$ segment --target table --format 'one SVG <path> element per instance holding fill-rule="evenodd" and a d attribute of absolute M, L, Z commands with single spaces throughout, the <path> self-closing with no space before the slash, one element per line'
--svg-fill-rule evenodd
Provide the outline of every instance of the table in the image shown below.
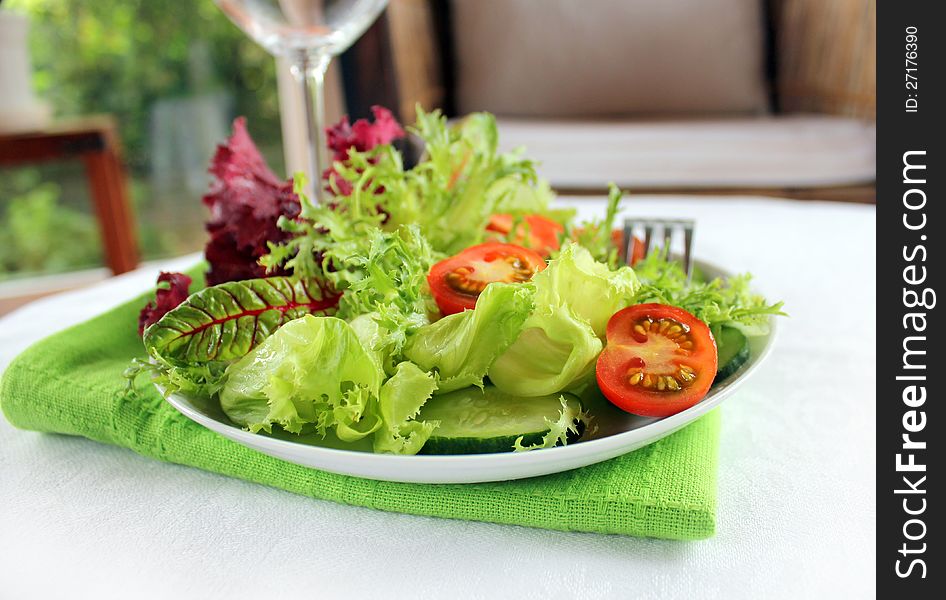
<path fill-rule="evenodd" d="M 21 599 L 72 596 L 162 598 L 364 597 L 381 591 L 385 597 L 700 598 L 870 597 L 874 593 L 875 477 L 875 335 L 874 206 L 750 198 L 634 197 L 625 212 L 642 216 L 691 216 L 697 218 L 696 256 L 733 269 L 753 271 L 757 288 L 772 298 L 784 298 L 789 313 L 770 359 L 723 408 L 717 536 L 691 543 L 551 531 L 384 513 L 319 501 L 204 472 L 142 458 L 126 450 L 79 439 L 17 431 L 0 418 L 0 595 Z M 159 266 L 149 266 L 93 287 L 36 302 L 0 320 L 0 368 L 34 340 L 134 296 L 151 284 Z M 586 214 L 600 213 L 601 201 L 571 200 Z M 191 256 L 160 266 L 173 269 L 194 263 Z"/>
<path fill-rule="evenodd" d="M 105 262 L 115 275 L 135 269 L 139 258 L 127 179 L 122 163 L 120 146 L 115 120 L 108 116 L 103 115 L 59 122 L 42 131 L 12 134 L 0 134 L 0 165 L 18 165 L 46 161 L 79 158 L 84 162 L 97 218 L 103 238 Z"/>

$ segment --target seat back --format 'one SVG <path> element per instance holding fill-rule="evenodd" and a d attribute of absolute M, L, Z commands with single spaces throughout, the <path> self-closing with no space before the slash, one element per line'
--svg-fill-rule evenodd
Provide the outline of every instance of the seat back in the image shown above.
<path fill-rule="evenodd" d="M 386 15 L 350 53 L 347 68 L 367 84 L 360 86 L 345 81 L 349 107 L 356 115 L 378 100 L 396 106 L 401 120 L 412 121 L 414 103 L 456 114 L 476 108 L 517 115 L 558 116 L 693 114 L 702 110 L 711 114 L 805 112 L 875 118 L 875 57 L 876 33 L 875 0 L 668 0 L 661 2 L 639 0 L 392 0 Z"/>

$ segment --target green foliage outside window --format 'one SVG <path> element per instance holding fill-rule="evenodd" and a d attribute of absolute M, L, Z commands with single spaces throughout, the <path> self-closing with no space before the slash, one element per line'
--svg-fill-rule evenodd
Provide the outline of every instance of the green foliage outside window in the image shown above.
<path fill-rule="evenodd" d="M 197 196 L 185 197 L 157 193 L 149 186 L 152 109 L 159 100 L 189 97 L 199 93 L 219 91 L 230 97 L 230 116 L 247 115 L 254 138 L 277 165 L 281 159 L 277 88 L 273 58 L 233 26 L 211 0 L 5 0 L 2 7 L 28 14 L 31 19 L 30 47 L 37 95 L 52 105 L 57 118 L 106 113 L 117 117 L 130 176 L 145 257 L 175 254 L 195 248 L 203 213 Z M 18 235 L 14 221 L 25 213 L 53 210 L 56 226 L 71 222 L 70 252 L 40 260 L 35 256 L 21 259 L 10 249 L 0 259 L 0 278 L 14 272 L 69 269 L 100 262 L 99 236 L 76 233 L 90 223 L 87 187 L 80 168 L 66 169 L 54 165 L 0 170 L 0 218 L 4 239 Z M 184 212 L 190 215 L 196 232 L 183 243 L 161 232 L 160 216 Z M 36 227 L 47 227 L 50 222 L 37 219 Z M 195 53 L 206 59 L 195 64 Z"/>

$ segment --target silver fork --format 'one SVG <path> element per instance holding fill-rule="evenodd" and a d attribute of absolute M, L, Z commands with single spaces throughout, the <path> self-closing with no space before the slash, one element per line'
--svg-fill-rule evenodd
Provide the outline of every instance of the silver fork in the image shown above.
<path fill-rule="evenodd" d="M 692 277 L 693 265 L 693 259 L 692 248 L 695 225 L 695 221 L 690 219 L 634 218 L 628 218 L 624 220 L 623 238 L 626 245 L 625 250 L 625 259 L 629 262 L 632 255 L 634 232 L 642 230 L 644 235 L 643 239 L 645 256 L 654 250 L 671 249 L 675 231 L 678 237 L 682 234 L 684 243 L 682 259 L 688 283 Z M 658 236 L 664 240 L 659 244 L 655 243 Z"/>

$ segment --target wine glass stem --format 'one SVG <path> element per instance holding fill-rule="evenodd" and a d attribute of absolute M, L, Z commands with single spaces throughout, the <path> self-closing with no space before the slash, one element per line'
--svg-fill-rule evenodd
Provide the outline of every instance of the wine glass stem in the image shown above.
<path fill-rule="evenodd" d="M 328 166 L 326 159 L 327 150 L 325 142 L 324 125 L 324 96 L 323 89 L 324 77 L 332 56 L 324 52 L 301 52 L 292 66 L 292 73 L 302 93 L 308 149 L 308 192 L 314 203 L 320 202 L 321 191 L 321 175 Z"/>

